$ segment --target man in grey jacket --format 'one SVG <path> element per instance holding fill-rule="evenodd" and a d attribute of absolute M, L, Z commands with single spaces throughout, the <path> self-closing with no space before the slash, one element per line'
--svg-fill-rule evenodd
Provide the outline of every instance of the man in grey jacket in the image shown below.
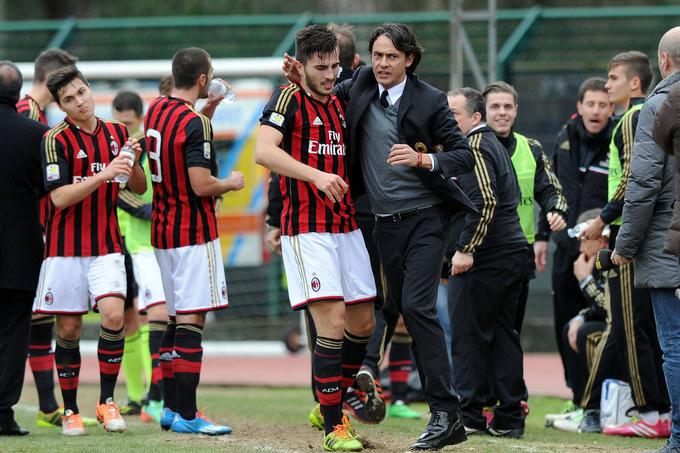
<path fill-rule="evenodd" d="M 680 287 L 680 269 L 677 258 L 663 251 L 667 228 L 671 222 L 674 199 L 674 158 L 666 154 L 657 146 L 652 137 L 652 132 L 657 111 L 666 98 L 671 87 L 680 81 L 680 27 L 675 27 L 664 34 L 659 43 L 658 52 L 659 67 L 663 79 L 648 97 L 640 114 L 636 131 L 630 176 L 626 192 L 621 226 L 612 260 L 617 265 L 626 264 L 633 260 L 635 272 L 635 287 L 651 288 L 651 293 L 659 340 L 664 356 L 664 373 L 672 405 L 672 434 L 667 445 L 660 449 L 659 453 L 680 453 L 680 345 L 677 340 L 680 335 L 680 302 L 675 295 L 676 288 Z"/>

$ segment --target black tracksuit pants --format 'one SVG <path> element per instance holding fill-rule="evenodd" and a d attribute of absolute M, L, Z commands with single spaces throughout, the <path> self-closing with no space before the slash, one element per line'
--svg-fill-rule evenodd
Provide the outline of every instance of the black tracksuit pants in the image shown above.
<path fill-rule="evenodd" d="M 634 288 L 633 264 L 628 264 L 609 272 L 608 281 L 611 321 L 603 337 L 604 346 L 597 350 L 590 376 L 582 400 L 582 406 L 586 408 L 598 408 L 600 403 L 601 387 L 603 380 L 613 377 L 608 363 L 615 361 L 622 371 L 621 378 L 629 383 L 635 406 L 640 412 L 655 410 L 666 413 L 671 407 L 662 367 L 662 355 L 656 333 L 656 328 L 650 294 L 648 289 Z"/>
<path fill-rule="evenodd" d="M 451 212 L 446 207 L 439 205 L 395 221 L 391 217 L 378 220 L 376 226 L 377 245 L 387 284 L 387 290 L 403 317 L 406 326 L 413 339 L 412 348 L 427 400 L 431 410 L 458 412 L 459 402 L 451 383 L 451 375 L 448 355 L 443 331 L 436 317 L 436 296 L 441 270 L 441 265 L 449 231 Z"/>
<path fill-rule="evenodd" d="M 24 373 L 28 356 L 30 324 L 34 294 L 34 291 L 30 291 L 7 289 L 0 289 L 0 328 L 0 424 L 13 419 L 13 412 L 12 407 L 19 401 L 23 386 Z"/>
<path fill-rule="evenodd" d="M 515 252 L 483 259 L 476 257 L 473 267 L 467 272 L 449 279 L 449 310 L 452 332 L 452 351 L 454 367 L 454 382 L 461 398 L 461 411 L 465 426 L 482 430 L 487 426 L 482 410 L 489 400 L 490 384 L 498 404 L 495 410 L 493 426 L 498 429 L 524 428 L 524 422 L 520 403 L 524 396 L 525 388 L 523 378 L 523 353 L 515 326 L 519 297 L 529 271 L 525 248 Z"/>
<path fill-rule="evenodd" d="M 579 329 L 577 335 L 577 344 L 578 352 L 574 351 L 570 346 L 568 340 L 568 334 L 569 326 L 565 325 L 563 332 L 563 340 L 565 355 L 565 363 L 567 371 L 571 378 L 571 389 L 573 393 L 573 402 L 576 406 L 580 406 L 583 395 L 597 348 L 601 340 L 607 325 L 604 321 L 586 321 Z M 612 375 L 609 377 L 615 378 L 619 377 L 616 369 L 610 369 Z"/>

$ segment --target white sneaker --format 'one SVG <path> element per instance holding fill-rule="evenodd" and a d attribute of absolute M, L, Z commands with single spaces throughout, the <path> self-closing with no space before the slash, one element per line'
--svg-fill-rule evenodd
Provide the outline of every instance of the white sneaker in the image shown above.
<path fill-rule="evenodd" d="M 583 410 L 577 410 L 579 411 L 574 411 L 574 415 L 569 418 L 563 419 L 559 419 L 554 421 L 552 427 L 558 430 L 568 432 L 578 433 L 581 431 L 579 430 L 583 416 Z"/>
<path fill-rule="evenodd" d="M 545 419 L 545 427 L 552 427 L 555 421 L 562 420 L 571 420 L 577 417 L 582 417 L 582 409 L 576 409 L 576 410 L 564 413 L 554 414 L 546 414 Z"/>

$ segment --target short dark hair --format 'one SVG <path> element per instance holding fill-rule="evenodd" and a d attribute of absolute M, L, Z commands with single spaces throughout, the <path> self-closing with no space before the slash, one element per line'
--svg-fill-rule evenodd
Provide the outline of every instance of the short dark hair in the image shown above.
<path fill-rule="evenodd" d="M 372 55 L 372 49 L 375 42 L 379 37 L 383 35 L 387 36 L 398 50 L 403 52 L 408 56 L 413 55 L 413 63 L 406 69 L 407 73 L 414 73 L 422 57 L 424 50 L 419 44 L 416 36 L 406 25 L 398 23 L 385 23 L 375 28 L 369 40 L 369 51 Z"/>
<path fill-rule="evenodd" d="M 174 86 L 174 82 L 172 74 L 167 74 L 160 79 L 158 88 L 160 96 L 169 96 Z"/>
<path fill-rule="evenodd" d="M 587 91 L 591 91 L 608 93 L 605 87 L 607 81 L 603 78 L 599 77 L 592 77 L 587 79 L 580 85 L 579 92 L 579 102 L 582 102 Z"/>
<path fill-rule="evenodd" d="M 627 79 L 631 79 L 635 77 L 639 77 L 642 92 L 646 93 L 653 79 L 653 71 L 648 56 L 640 51 L 629 51 L 620 53 L 613 57 L 609 64 L 608 68 L 610 71 L 613 67 L 620 66 L 624 66 Z"/>
<path fill-rule="evenodd" d="M 0 61 L 0 99 L 8 99 L 12 104 L 16 104 L 19 101 L 21 89 L 23 82 L 23 77 L 18 67 L 12 62 L 8 60 Z"/>
<path fill-rule="evenodd" d="M 138 117 L 142 115 L 143 111 L 143 102 L 141 98 L 137 93 L 130 91 L 120 91 L 114 98 L 112 103 L 114 110 L 121 112 L 131 110 L 133 110 Z"/>
<path fill-rule="evenodd" d="M 77 63 L 78 58 L 72 55 L 68 52 L 62 49 L 56 48 L 50 48 L 40 53 L 35 61 L 34 72 L 34 78 L 35 82 L 40 83 L 45 82 L 49 73 L 66 67 L 73 66 Z"/>
<path fill-rule="evenodd" d="M 577 221 L 576 223 L 579 224 L 596 218 L 599 217 L 602 210 L 601 208 L 593 208 L 583 212 L 578 216 Z"/>
<path fill-rule="evenodd" d="M 516 106 L 518 103 L 518 94 L 514 87 L 506 82 L 502 81 L 495 81 L 490 83 L 486 86 L 482 92 L 482 95 L 485 101 L 489 94 L 498 93 L 504 93 L 511 94 L 513 97 Z"/>
<path fill-rule="evenodd" d="M 54 72 L 48 77 L 46 85 L 56 103 L 60 106 L 59 95 L 59 91 L 74 80 L 79 79 L 89 86 L 87 79 L 83 75 L 75 66 L 65 67 Z"/>
<path fill-rule="evenodd" d="M 330 30 L 326 25 L 310 25 L 298 31 L 296 34 L 295 44 L 296 48 L 295 53 L 295 58 L 303 64 L 315 54 L 320 55 L 326 55 L 338 50 L 338 41 L 335 33 Z"/>
<path fill-rule="evenodd" d="M 190 47 L 178 51 L 174 56 L 172 62 L 172 74 L 174 82 L 174 86 L 179 89 L 185 89 L 193 87 L 196 83 L 199 77 L 204 74 L 207 76 L 210 72 L 211 68 L 211 61 L 210 56 L 205 50 L 195 47 Z"/>
<path fill-rule="evenodd" d="M 463 87 L 452 90 L 447 93 L 448 96 L 455 96 L 460 95 L 466 98 L 465 108 L 469 114 L 480 113 L 482 122 L 486 120 L 486 110 L 484 97 L 482 95 L 478 90 L 468 87 Z"/>
<path fill-rule="evenodd" d="M 336 35 L 339 51 L 339 59 L 341 67 L 348 69 L 351 69 L 353 64 L 356 53 L 356 38 L 351 25 L 343 24 L 345 25 L 329 24 L 328 28 Z"/>

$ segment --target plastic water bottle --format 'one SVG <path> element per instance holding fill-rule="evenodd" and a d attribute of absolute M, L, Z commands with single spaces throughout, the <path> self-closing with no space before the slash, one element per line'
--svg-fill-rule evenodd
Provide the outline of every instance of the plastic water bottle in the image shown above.
<path fill-rule="evenodd" d="M 124 156 L 128 158 L 130 167 L 134 166 L 135 158 L 135 154 L 131 146 L 126 143 L 120 151 L 120 155 Z M 127 183 L 129 178 L 128 174 L 119 174 L 115 176 L 114 181 L 120 183 Z"/>
<path fill-rule="evenodd" d="M 220 97 L 224 96 L 224 101 L 227 103 L 232 103 L 236 102 L 236 95 L 233 89 L 229 88 L 219 79 L 213 79 L 209 87 L 209 93 L 216 97 Z"/>

